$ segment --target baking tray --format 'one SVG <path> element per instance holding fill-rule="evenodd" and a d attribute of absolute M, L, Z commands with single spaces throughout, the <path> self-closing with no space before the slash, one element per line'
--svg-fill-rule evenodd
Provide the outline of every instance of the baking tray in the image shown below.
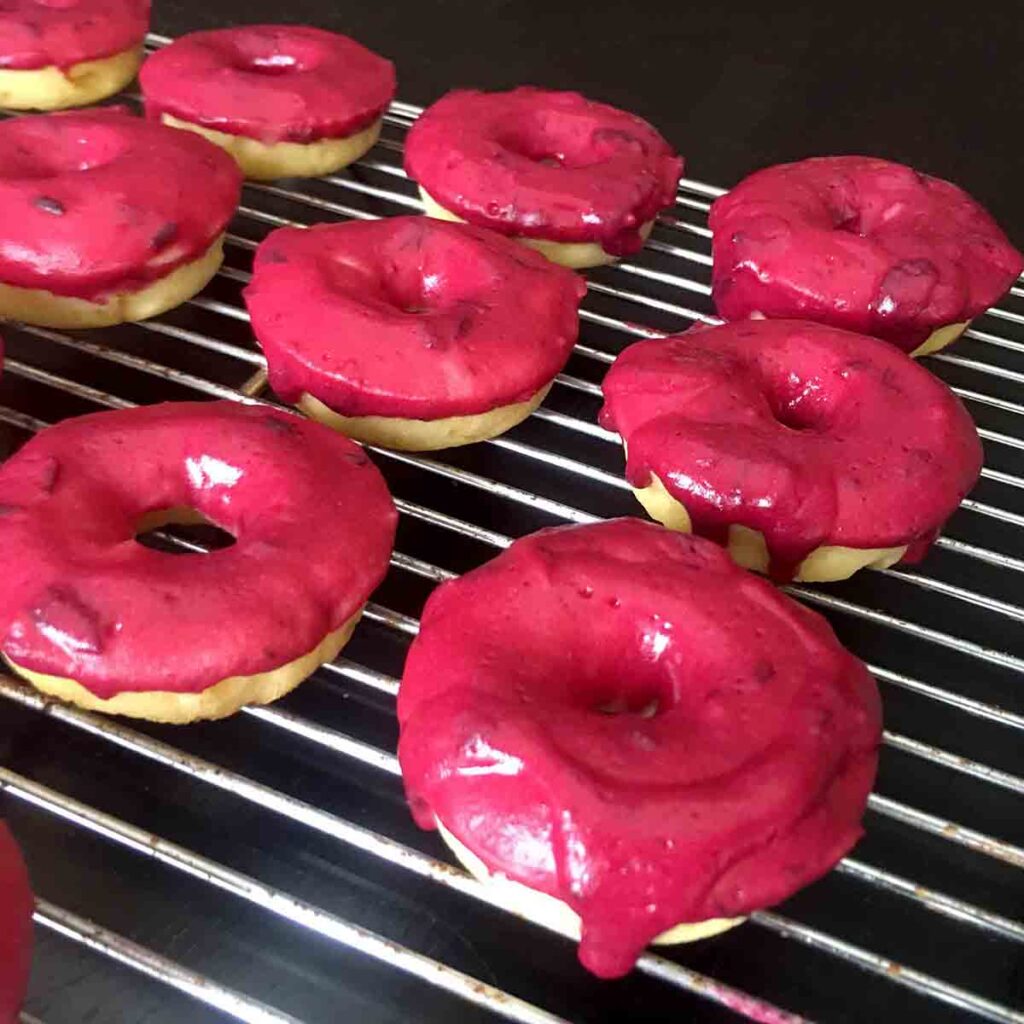
<path fill-rule="evenodd" d="M 1024 725 L 1024 606 L 1024 283 L 972 327 L 954 349 L 924 361 L 963 398 L 979 425 L 987 458 L 982 477 L 923 565 L 862 573 L 846 583 L 788 589 L 830 619 L 841 639 L 870 665 L 885 699 L 886 733 L 864 841 L 824 880 L 723 937 L 645 955 L 629 978 L 601 983 L 578 967 L 573 943 L 511 913 L 453 863 L 437 836 L 416 830 L 405 808 L 397 765 L 394 699 L 403 658 L 425 598 L 436 583 L 491 558 L 514 538 L 544 526 L 640 512 L 622 477 L 621 446 L 596 423 L 601 376 L 618 351 L 634 340 L 712 320 L 708 203 L 723 190 L 686 178 L 642 255 L 590 274 L 579 345 L 542 408 L 509 434 L 486 443 L 426 456 L 373 450 L 402 511 L 392 569 L 343 656 L 271 708 L 252 708 L 223 723 L 168 728 L 102 718 L 46 701 L 5 674 L 0 677 L 0 804 L 26 850 L 37 893 L 37 953 L 26 1021 L 427 1021 L 961 1021 L 1024 1022 L 1024 847 L 1022 736 Z M 0 395 L 0 456 L 52 421 L 86 412 L 172 399 L 272 401 L 240 296 L 257 242 L 277 225 L 396 215 L 421 209 L 400 165 L 403 136 L 420 109 L 395 102 L 379 146 L 348 171 L 321 181 L 246 185 L 221 272 L 202 295 L 152 322 L 77 334 L 10 325 Z"/>

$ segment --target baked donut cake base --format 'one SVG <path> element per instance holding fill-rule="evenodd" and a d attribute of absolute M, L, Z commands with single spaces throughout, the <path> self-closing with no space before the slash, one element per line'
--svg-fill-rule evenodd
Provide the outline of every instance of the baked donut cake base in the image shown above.
<path fill-rule="evenodd" d="M 0 283 L 0 317 L 45 327 L 80 329 L 97 328 L 146 319 L 160 314 L 179 305 L 203 289 L 219 268 L 223 259 L 223 234 L 198 259 L 180 266 L 170 273 L 137 291 L 116 293 L 100 302 L 60 295 L 41 289 L 28 289 Z"/>
<path fill-rule="evenodd" d="M 919 346 L 910 353 L 910 357 L 917 358 L 936 353 L 950 345 L 958 339 L 970 325 L 970 321 L 950 324 L 937 329 Z"/>
<path fill-rule="evenodd" d="M 551 387 L 550 382 L 525 401 L 499 407 L 481 414 L 448 417 L 434 420 L 424 420 L 379 416 L 347 417 L 335 412 L 309 393 L 303 393 L 296 406 L 309 417 L 361 443 L 399 450 L 412 451 L 438 450 L 470 444 L 500 435 L 531 415 L 543 401 Z"/>
<path fill-rule="evenodd" d="M 0 107 L 16 110 L 34 110 L 49 111 L 89 105 L 117 93 L 134 79 L 143 59 L 143 49 L 140 45 L 106 58 L 82 62 L 65 69 L 53 65 L 37 69 L 0 69 Z"/>
<path fill-rule="evenodd" d="M 276 701 L 296 687 L 321 665 L 334 660 L 350 638 L 362 614 L 362 607 L 340 627 L 330 633 L 311 651 L 276 669 L 247 676 L 229 677 L 197 693 L 164 691 L 124 692 L 107 699 L 100 698 L 74 680 L 27 670 L 4 656 L 4 660 L 18 674 L 47 696 L 55 697 L 88 710 L 169 724 L 185 724 L 193 721 L 221 719 L 232 715 L 244 705 L 261 705 Z"/>
<path fill-rule="evenodd" d="M 571 269 L 580 270 L 613 264 L 620 259 L 606 251 L 596 242 L 576 243 L 568 243 L 515 236 L 517 241 L 536 250 L 553 262 Z M 420 198 L 424 205 L 424 213 L 432 218 L 457 222 L 465 222 L 464 220 L 441 205 L 421 187 L 419 191 Z M 654 226 L 653 220 L 643 224 L 638 232 L 646 242 Z"/>
<path fill-rule="evenodd" d="M 864 567 L 882 569 L 895 565 L 906 554 L 907 546 L 861 549 L 842 546 L 824 545 L 812 551 L 800 564 L 792 580 L 807 582 L 828 582 L 846 579 Z M 647 487 L 633 490 L 637 499 L 652 518 L 669 528 L 687 533 L 692 532 L 691 518 L 684 505 L 670 494 L 659 477 L 652 473 L 651 482 Z M 767 574 L 770 560 L 766 543 L 760 532 L 738 524 L 731 524 L 728 531 L 728 551 L 734 561 L 745 568 Z"/>
<path fill-rule="evenodd" d="M 435 818 L 439 834 L 460 863 L 478 881 L 504 892 L 509 906 L 528 919 L 547 926 L 578 941 L 580 937 L 580 918 L 566 903 L 546 893 L 535 890 L 499 874 L 492 874 L 481 860 L 452 835 L 439 819 Z M 744 917 L 730 919 L 722 918 L 678 925 L 651 940 L 654 945 L 671 945 L 688 943 L 720 934 L 744 922 Z"/>
<path fill-rule="evenodd" d="M 287 142 L 265 143 L 253 138 L 222 132 L 180 119 L 166 113 L 161 115 L 161 120 L 166 125 L 199 134 L 228 152 L 237 162 L 246 178 L 254 180 L 269 180 L 294 177 L 319 177 L 340 170 L 361 157 L 375 145 L 380 135 L 382 120 L 378 120 L 359 132 L 339 139 L 328 138 L 306 143 Z"/>

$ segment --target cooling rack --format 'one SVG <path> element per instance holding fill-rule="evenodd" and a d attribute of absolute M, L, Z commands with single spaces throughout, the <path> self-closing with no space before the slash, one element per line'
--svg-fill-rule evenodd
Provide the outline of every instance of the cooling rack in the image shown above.
<path fill-rule="evenodd" d="M 573 943 L 526 920 L 454 865 L 436 836 L 417 831 L 404 806 L 395 751 L 394 699 L 402 661 L 424 599 L 435 584 L 479 564 L 523 534 L 543 526 L 639 512 L 622 478 L 621 447 L 596 421 L 601 376 L 618 351 L 635 339 L 711 320 L 707 209 L 722 190 L 687 178 L 641 256 L 591 274 L 576 352 L 542 408 L 509 434 L 485 443 L 428 456 L 372 450 L 402 512 L 392 568 L 344 655 L 275 706 L 249 709 L 227 722 L 171 729 L 102 718 L 45 700 L 7 675 L 0 676 L 0 800 L 26 850 L 38 890 L 36 975 L 26 1020 L 278 1021 L 766 1021 L 1024 1021 L 1022 758 L 1024 662 L 1024 455 L 1024 281 L 953 349 L 925 362 L 963 398 L 978 423 L 987 458 L 982 477 L 923 565 L 861 574 L 844 584 L 788 588 L 830 619 L 841 639 L 868 663 L 884 694 L 887 729 L 864 841 L 832 874 L 790 901 L 718 939 L 646 954 L 623 982 L 599 983 L 577 967 Z M 248 184 L 228 237 L 226 264 L 204 293 L 156 321 L 76 334 L 11 325 L 0 393 L 0 455 L 56 419 L 101 409 L 186 397 L 273 402 L 240 296 L 257 242 L 277 225 L 417 212 L 421 207 L 401 168 L 402 137 L 420 109 L 395 102 L 377 148 L 337 177 L 299 183 Z"/>

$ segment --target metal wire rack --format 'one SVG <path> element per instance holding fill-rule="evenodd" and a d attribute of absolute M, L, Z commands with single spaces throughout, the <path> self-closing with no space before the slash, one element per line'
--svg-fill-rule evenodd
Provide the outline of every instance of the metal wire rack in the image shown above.
<path fill-rule="evenodd" d="M 91 997 L 97 1019 L 143 1019 L 119 1000 L 136 999 L 154 1019 L 271 1021 L 506 1020 L 524 1022 L 686 1019 L 704 1021 L 1024 1020 L 1024 922 L 1022 778 L 1024 497 L 1024 280 L 951 351 L 927 362 L 965 401 L 978 422 L 987 456 L 982 478 L 923 566 L 865 573 L 839 586 L 791 586 L 791 593 L 827 614 L 843 641 L 868 662 L 886 701 L 885 747 L 864 841 L 826 880 L 721 939 L 644 956 L 631 978 L 610 985 L 592 980 L 575 965 L 573 944 L 527 921 L 451 863 L 437 839 L 414 829 L 402 804 L 393 706 L 403 655 L 428 590 L 540 526 L 638 512 L 624 482 L 617 439 L 596 424 L 600 375 L 624 345 L 710 316 L 708 205 L 723 190 L 687 179 L 640 257 L 591 274 L 579 346 L 544 406 L 513 432 L 487 443 L 428 456 L 373 450 L 403 513 L 391 572 L 344 655 L 274 707 L 248 709 L 228 722 L 182 729 L 127 725 L 47 701 L 5 674 L 0 678 L 0 790 L 36 874 L 40 944 L 33 1007 L 60 1015 L 62 1003 L 47 994 L 48 960 L 88 954 L 93 995 L 76 995 L 82 1020 Z M 203 294 L 155 321 L 77 335 L 11 324 L 0 396 L 0 452 L 59 417 L 159 400 L 202 397 L 273 402 L 240 298 L 252 250 L 267 231 L 282 224 L 384 216 L 421 209 L 401 168 L 401 140 L 420 109 L 395 102 L 379 146 L 348 172 L 319 181 L 246 186 L 221 273 Z"/>

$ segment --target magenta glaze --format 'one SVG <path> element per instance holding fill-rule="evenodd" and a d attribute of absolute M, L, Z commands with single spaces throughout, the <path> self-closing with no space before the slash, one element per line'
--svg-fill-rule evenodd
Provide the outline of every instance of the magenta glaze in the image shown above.
<path fill-rule="evenodd" d="M 32 945 L 32 918 L 34 903 L 27 871 L 16 843 L 6 825 L 0 820 L 0 1024 L 16 1024 L 29 981 Z"/>
<path fill-rule="evenodd" d="M 311 27 L 258 25 L 199 32 L 186 35 L 149 57 L 139 74 L 148 117 L 158 118 L 164 113 L 208 128 L 269 143 L 285 141 L 305 143 L 355 134 L 379 118 L 394 97 L 396 85 L 394 65 L 346 36 Z"/>
<path fill-rule="evenodd" d="M 769 317 L 806 319 L 883 338 L 911 352 L 938 327 L 971 319 L 998 301 L 1024 268 L 1023 258 L 983 208 L 956 186 L 899 164 L 872 158 L 848 156 L 810 159 L 757 171 L 713 204 L 709 221 L 713 234 L 713 296 L 718 311 L 728 320 L 740 320 L 757 311 Z"/>
<path fill-rule="evenodd" d="M 801 321 L 754 320 L 689 331 L 679 336 L 636 343 L 621 353 L 605 378 L 601 423 L 620 434 L 628 450 L 626 474 L 633 487 L 646 487 L 653 472 L 689 511 L 696 532 L 724 543 L 729 524 L 740 524 L 764 533 L 775 576 L 788 579 L 806 555 L 822 544 L 867 548 L 911 545 L 910 559 L 921 557 L 943 523 L 978 479 L 983 454 L 974 424 L 958 399 L 944 384 L 897 349 L 876 339 Z"/>
<path fill-rule="evenodd" d="M 6 577 L 0 596 L 0 650 L 20 667 L 74 679 L 104 700 L 125 691 L 199 692 L 228 677 L 270 671 L 306 653 L 356 612 L 387 571 L 397 516 L 383 478 L 359 447 L 329 429 L 281 411 L 226 402 L 166 404 L 85 416 L 45 429 L 0 468 L 0 560 Z M 236 537 L 235 545 L 200 556 L 173 555 L 153 550 L 134 540 L 138 521 L 147 512 L 182 506 L 193 508 Z"/>
<path fill-rule="evenodd" d="M 27 116 L 0 122 L 0 279 L 1 283 L 99 301 L 113 292 L 138 289 L 202 255 L 226 227 L 238 203 L 242 176 L 235 162 L 218 147 L 197 136 L 132 117 L 119 107 L 86 111 Z"/>
<path fill-rule="evenodd" d="M 304 229 L 282 228 L 270 234 L 256 252 L 253 281 L 245 291 L 253 329 L 266 355 L 271 385 L 283 401 L 294 402 L 306 391 L 343 415 L 377 415 L 422 419 L 476 414 L 526 399 L 552 380 L 566 363 L 578 333 L 577 309 L 586 287 L 581 278 L 515 242 L 483 229 L 421 217 L 397 217 L 373 221 L 353 221 Z"/>
<path fill-rule="evenodd" d="M 720 547 L 634 518 L 541 531 L 517 542 L 493 561 L 432 593 L 407 661 L 398 699 L 400 761 L 410 806 L 421 827 L 433 827 L 435 814 L 489 869 L 567 902 L 583 919 L 580 959 L 594 974 L 611 978 L 626 973 L 652 938 L 678 923 L 737 916 L 780 901 L 825 872 L 854 845 L 875 772 L 880 731 L 879 693 L 863 665 L 841 647 L 824 619 L 731 562 Z"/>
<path fill-rule="evenodd" d="M 408 134 L 405 152 L 405 171 L 442 205 L 465 220 L 510 235 L 564 242 L 597 242 L 613 256 L 634 253 L 644 245 L 639 228 L 673 202 L 684 162 L 652 126 L 638 117 L 574 93 L 522 87 L 502 94 L 463 90 L 450 92 L 421 115 Z"/>
<path fill-rule="evenodd" d="M 107 58 L 142 44 L 149 25 L 150 0 L 0 0 L 0 70 L 35 70 L 50 66 L 66 69 L 79 63 Z"/>

